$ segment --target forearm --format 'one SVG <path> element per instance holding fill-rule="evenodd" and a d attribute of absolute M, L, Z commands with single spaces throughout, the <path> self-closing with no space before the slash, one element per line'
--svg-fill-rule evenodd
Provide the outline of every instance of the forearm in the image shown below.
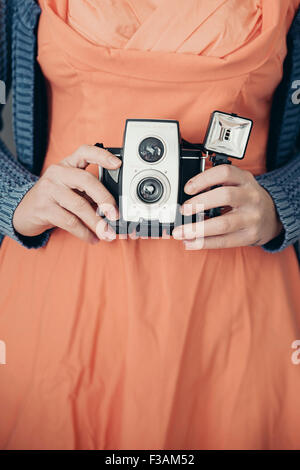
<path fill-rule="evenodd" d="M 13 218 L 15 210 L 23 198 L 36 182 L 39 178 L 32 174 L 16 161 L 5 146 L 1 140 L 0 142 L 0 236 L 8 236 L 21 244 L 27 248 L 39 248 L 45 245 L 49 238 L 49 232 L 45 232 L 38 236 L 34 237 L 23 237 L 16 232 L 13 226 Z"/>
<path fill-rule="evenodd" d="M 284 230 L 280 236 L 263 246 L 264 249 L 271 252 L 278 252 L 295 243 L 299 240 L 300 236 L 300 154 L 298 154 L 290 163 L 277 170 L 261 175 L 256 178 L 259 183 L 269 192 L 275 204 L 278 215 L 283 225 Z"/>

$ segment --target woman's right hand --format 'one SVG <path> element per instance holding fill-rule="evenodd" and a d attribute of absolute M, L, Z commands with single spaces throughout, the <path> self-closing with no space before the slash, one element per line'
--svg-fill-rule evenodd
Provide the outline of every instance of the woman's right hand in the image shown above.
<path fill-rule="evenodd" d="M 14 213 L 13 222 L 14 229 L 21 235 L 30 237 L 36 236 L 53 227 L 58 227 L 69 232 L 82 240 L 95 244 L 99 239 L 110 241 L 116 237 L 115 233 L 104 220 L 96 214 L 97 207 L 110 220 L 117 220 L 119 216 L 118 208 L 113 197 L 98 179 L 93 175 L 85 170 L 89 164 L 95 164 L 111 170 L 121 167 L 121 161 L 111 153 L 103 149 L 93 146 L 85 145 L 77 149 L 74 153 L 57 164 L 51 165 L 21 201 Z"/>

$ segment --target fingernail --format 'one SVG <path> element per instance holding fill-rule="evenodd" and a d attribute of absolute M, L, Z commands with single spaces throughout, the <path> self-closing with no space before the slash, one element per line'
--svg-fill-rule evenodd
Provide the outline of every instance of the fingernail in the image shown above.
<path fill-rule="evenodd" d="M 109 242 L 114 241 L 116 238 L 116 236 L 111 234 L 108 235 L 107 233 L 105 236 L 105 240 Z"/>
<path fill-rule="evenodd" d="M 190 181 L 185 185 L 184 189 L 185 193 L 190 194 L 192 193 L 195 188 L 194 182 Z"/>
<path fill-rule="evenodd" d="M 174 238 L 179 240 L 183 238 L 183 229 L 181 228 L 177 228 L 173 230 L 172 235 Z"/>
<path fill-rule="evenodd" d="M 109 157 L 109 162 L 112 166 L 117 167 L 119 166 L 120 162 L 120 160 L 118 158 L 114 157 Z"/>
<path fill-rule="evenodd" d="M 107 212 L 107 216 L 109 220 L 114 221 L 118 220 L 119 218 L 119 213 L 117 209 L 116 208 L 112 208 Z"/>
<path fill-rule="evenodd" d="M 107 231 L 106 229 L 104 236 L 105 234 L 105 238 L 106 238 L 110 241 L 111 241 L 115 239 L 116 239 L 116 233 L 111 229 L 112 228 L 108 226 Z"/>

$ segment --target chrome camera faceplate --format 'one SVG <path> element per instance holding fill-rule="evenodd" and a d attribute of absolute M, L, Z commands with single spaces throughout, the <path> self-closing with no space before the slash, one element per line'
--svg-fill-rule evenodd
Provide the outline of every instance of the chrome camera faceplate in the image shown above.
<path fill-rule="evenodd" d="M 124 147 L 122 185 L 122 193 L 121 200 L 123 217 L 125 221 L 137 222 L 142 219 L 150 221 L 157 220 L 162 223 L 175 223 L 178 198 L 180 154 L 179 143 L 179 127 L 177 121 L 151 121 L 127 120 L 126 129 L 124 140 Z M 141 182 L 147 178 L 159 180 L 163 193 L 160 199 L 146 202 L 138 197 L 138 189 Z"/>

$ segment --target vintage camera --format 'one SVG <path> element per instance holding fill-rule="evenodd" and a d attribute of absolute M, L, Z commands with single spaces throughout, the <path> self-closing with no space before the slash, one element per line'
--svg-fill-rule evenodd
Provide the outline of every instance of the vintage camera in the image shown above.
<path fill-rule="evenodd" d="M 125 128 L 123 148 L 105 148 L 122 160 L 122 166 L 117 170 L 107 170 L 99 167 L 99 178 L 115 198 L 119 205 L 121 219 L 116 222 L 109 221 L 110 225 L 120 234 L 130 233 L 134 230 L 143 236 L 161 236 L 163 230 L 169 233 L 177 226 L 195 221 L 195 217 L 183 217 L 178 208 L 190 197 L 184 193 L 184 187 L 188 180 L 199 173 L 205 170 L 205 161 L 207 157 L 211 158 L 214 165 L 229 163 L 228 157 L 242 159 L 245 154 L 253 124 L 251 120 L 231 114 L 215 111 L 211 117 L 204 143 L 197 144 L 189 143 L 180 137 L 179 121 L 166 120 L 128 119 Z M 104 148 L 103 144 L 95 144 L 99 147 Z"/>

